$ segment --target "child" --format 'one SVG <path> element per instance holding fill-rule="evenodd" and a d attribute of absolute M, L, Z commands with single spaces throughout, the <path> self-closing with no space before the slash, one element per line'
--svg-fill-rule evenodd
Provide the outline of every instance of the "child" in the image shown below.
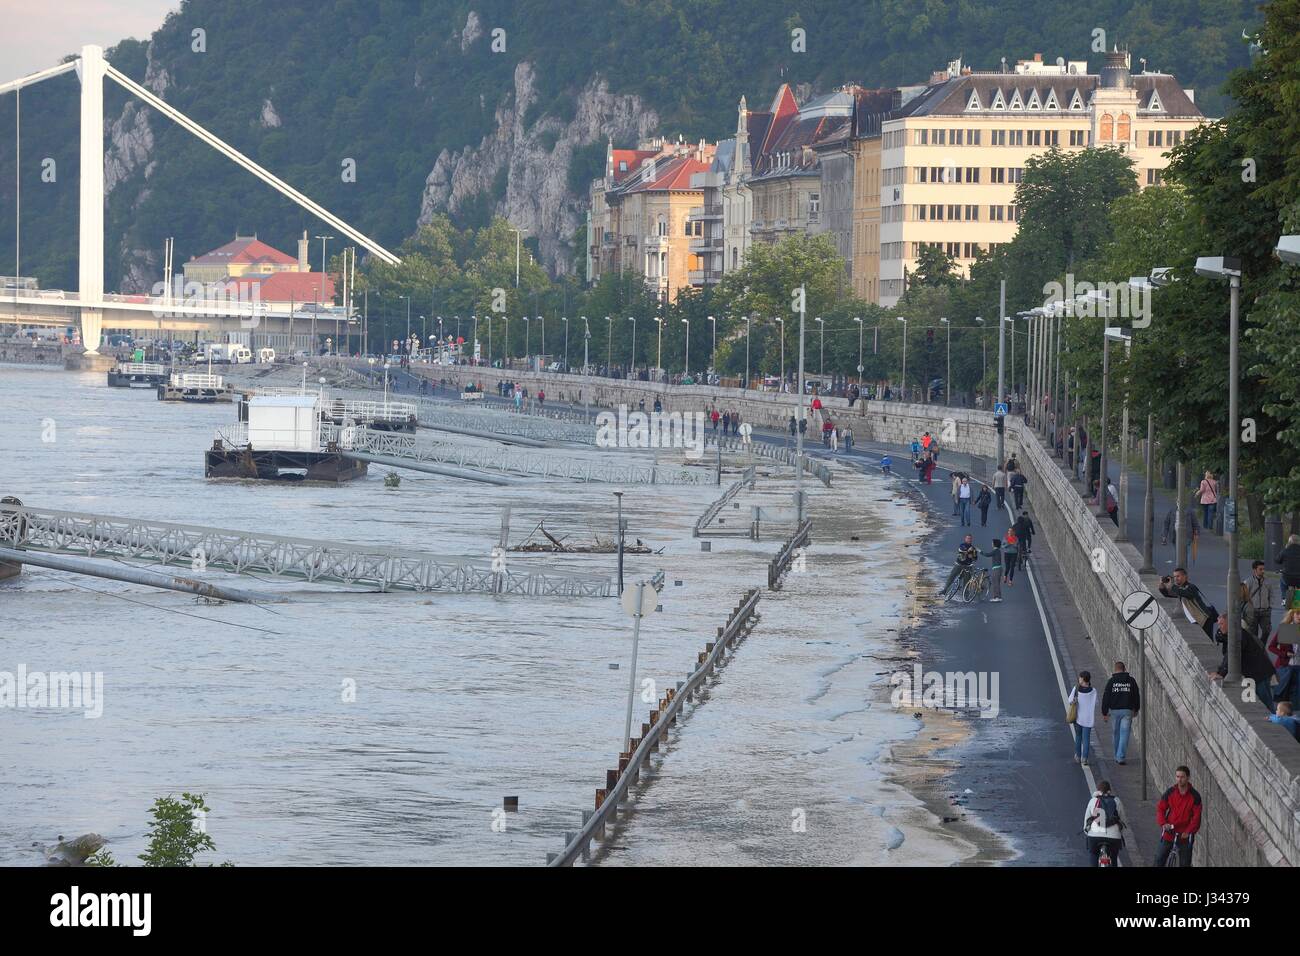
<path fill-rule="evenodd" d="M 887 475 L 891 474 L 891 470 L 892 460 L 890 456 L 887 455 L 881 458 L 881 464 L 882 472 Z"/>

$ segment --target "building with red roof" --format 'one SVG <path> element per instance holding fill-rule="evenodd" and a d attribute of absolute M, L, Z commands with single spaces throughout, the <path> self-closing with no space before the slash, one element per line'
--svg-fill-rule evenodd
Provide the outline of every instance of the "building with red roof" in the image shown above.
<path fill-rule="evenodd" d="M 588 280 L 595 282 L 606 272 L 638 271 L 662 302 L 672 301 L 680 289 L 690 285 L 690 273 L 699 268 L 699 259 L 690 247 L 692 239 L 702 234 L 688 222 L 690 211 L 702 201 L 702 191 L 691 183 L 694 176 L 711 168 L 716 146 L 702 142 L 696 144 L 670 143 L 657 139 L 633 149 L 614 149 L 612 143 L 607 148 L 606 176 L 592 182 L 590 218 L 588 224 Z"/>

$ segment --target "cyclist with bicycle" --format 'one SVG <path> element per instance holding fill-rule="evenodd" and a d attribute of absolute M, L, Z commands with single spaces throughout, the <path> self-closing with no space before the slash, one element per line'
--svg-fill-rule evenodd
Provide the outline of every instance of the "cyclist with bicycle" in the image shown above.
<path fill-rule="evenodd" d="M 972 535 L 966 534 L 957 549 L 957 559 L 940 594 L 947 596 L 955 580 L 960 579 L 963 588 L 969 577 L 971 567 L 979 557 L 979 549 L 974 545 Z"/>
<path fill-rule="evenodd" d="M 1002 582 L 1004 558 L 1001 539 L 994 538 L 992 542 L 992 550 L 985 552 L 980 552 L 985 556 L 991 558 L 990 577 L 992 592 L 991 602 L 1002 602 Z"/>
<path fill-rule="evenodd" d="M 1178 766 L 1175 772 L 1175 784 L 1166 791 L 1158 801 L 1156 819 L 1162 830 L 1160 845 L 1156 855 L 1155 866 L 1171 865 L 1168 858 L 1176 851 L 1179 867 L 1191 867 L 1194 836 L 1199 831 L 1202 815 L 1202 803 L 1200 794 L 1190 784 L 1190 769 L 1185 766 Z"/>
<path fill-rule="evenodd" d="M 1122 829 L 1124 825 L 1120 817 L 1117 798 L 1112 792 L 1109 782 L 1103 780 L 1098 783 L 1097 789 L 1085 808 L 1084 831 L 1089 852 L 1092 857 L 1094 866 L 1113 866 L 1123 845 Z"/>

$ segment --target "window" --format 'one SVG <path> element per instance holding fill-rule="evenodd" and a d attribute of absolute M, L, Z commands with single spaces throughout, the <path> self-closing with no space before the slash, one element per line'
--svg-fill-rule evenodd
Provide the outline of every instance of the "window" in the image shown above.
<path fill-rule="evenodd" d="M 1027 145 L 1034 146 L 1042 146 L 1041 137 L 1042 131 L 1038 130 L 1028 130 L 1028 141 Z"/>
<path fill-rule="evenodd" d="M 660 215 L 657 224 L 657 235 L 665 238 L 668 234 L 668 226 L 664 216 Z"/>
<path fill-rule="evenodd" d="M 1007 144 L 1006 129 L 995 129 L 990 131 L 990 145 L 997 146 L 1004 146 Z"/>
<path fill-rule="evenodd" d="M 1129 142 L 1131 135 L 1131 121 L 1130 116 L 1126 113 L 1119 115 L 1116 132 L 1116 139 L 1123 142 Z"/>
<path fill-rule="evenodd" d="M 949 136 L 950 144 L 959 146 L 963 144 L 963 129 L 953 129 L 949 131 Z"/>
<path fill-rule="evenodd" d="M 942 221 L 944 217 L 943 214 L 944 208 L 942 204 L 931 204 L 929 207 L 929 218 L 933 221 Z"/>
<path fill-rule="evenodd" d="M 934 145 L 946 145 L 946 130 L 942 129 L 934 129 L 933 134 L 932 141 Z"/>
<path fill-rule="evenodd" d="M 1001 167 L 990 167 L 990 183 L 1005 183 L 1006 179 L 1005 174 L 1006 170 Z"/>
<path fill-rule="evenodd" d="M 1004 221 L 1004 207 L 1001 205 L 989 205 L 989 220 L 993 222 L 1000 222 Z"/>
<path fill-rule="evenodd" d="M 973 259 L 977 257 L 979 253 L 979 243 L 967 242 L 963 244 L 963 258 L 968 259 Z"/>
<path fill-rule="evenodd" d="M 1113 119 L 1108 113 L 1101 117 L 1099 139 L 1103 142 L 1111 142 L 1114 138 L 1114 123 Z"/>
<path fill-rule="evenodd" d="M 981 131 L 977 129 L 968 129 L 966 132 L 966 141 L 968 145 L 975 146 L 981 145 Z"/>
<path fill-rule="evenodd" d="M 820 209 L 820 193 L 810 193 L 808 203 L 808 213 L 810 219 L 815 219 L 819 217 Z"/>
<path fill-rule="evenodd" d="M 626 160 L 620 160 L 618 166 L 620 172 L 625 173 L 628 171 L 628 165 Z"/>
<path fill-rule="evenodd" d="M 1021 208 L 1014 204 L 1008 207 L 1008 219 L 1015 222 L 1019 222 L 1022 217 L 1022 213 Z"/>
<path fill-rule="evenodd" d="M 1009 145 L 1016 146 L 1024 146 L 1024 131 L 1019 129 L 1009 130 L 1010 136 Z"/>
<path fill-rule="evenodd" d="M 914 145 L 927 145 L 928 143 L 929 129 L 917 129 L 913 131 L 915 135 L 914 141 Z"/>
<path fill-rule="evenodd" d="M 1059 130 L 1051 130 L 1044 133 L 1044 143 L 1048 146 L 1055 147 L 1059 145 Z"/>
<path fill-rule="evenodd" d="M 915 181 L 919 183 L 927 183 L 929 180 L 929 167 L 916 167 L 915 172 L 916 177 Z"/>
<path fill-rule="evenodd" d="M 923 204 L 917 204 L 913 206 L 913 221 L 927 221 L 927 206 Z"/>
<path fill-rule="evenodd" d="M 1146 185 L 1160 185 L 1162 182 L 1162 170 L 1156 169 L 1148 169 L 1146 172 Z"/>
<path fill-rule="evenodd" d="M 956 258 L 959 256 L 960 250 L 960 243 L 956 242 L 950 242 L 946 244 L 945 250 L 949 257 Z"/>
<path fill-rule="evenodd" d="M 967 183 L 980 183 L 980 169 L 977 167 L 967 167 L 965 170 L 965 178 Z"/>
<path fill-rule="evenodd" d="M 1086 146 L 1086 141 L 1087 131 L 1081 130 L 1070 130 L 1069 143 L 1070 147 L 1079 147 Z"/>
<path fill-rule="evenodd" d="M 951 221 L 960 221 L 962 218 L 962 206 L 958 204 L 949 204 L 947 207 L 947 218 Z"/>
<path fill-rule="evenodd" d="M 969 204 L 965 206 L 965 219 L 968 221 L 979 221 L 979 206 L 974 204 Z"/>
<path fill-rule="evenodd" d="M 1008 168 L 1008 180 L 1013 183 L 1020 183 L 1023 179 L 1023 168 Z"/>

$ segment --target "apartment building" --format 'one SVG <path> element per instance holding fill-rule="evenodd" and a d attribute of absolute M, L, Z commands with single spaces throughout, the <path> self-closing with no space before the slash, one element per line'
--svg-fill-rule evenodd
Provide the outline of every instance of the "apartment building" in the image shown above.
<path fill-rule="evenodd" d="M 690 273 L 702 269 L 697 253 L 691 249 L 691 243 L 703 235 L 702 222 L 688 222 L 690 211 L 702 204 L 703 189 L 692 185 L 692 178 L 711 169 L 717 147 L 703 142 L 694 145 L 666 143 L 658 138 L 631 150 L 615 150 L 611 143 L 607 148 L 606 175 L 592 183 L 589 227 L 588 278 L 594 283 L 606 272 L 638 272 L 661 301 L 673 301 L 679 290 L 690 285 Z"/>
<path fill-rule="evenodd" d="M 1168 151 L 1206 118 L 1195 105 L 1193 91 L 1183 89 L 1172 75 L 1151 72 L 1131 73 L 1128 52 L 1109 52 L 1099 74 L 1088 74 L 1086 61 L 1045 63 L 1040 56 L 1016 64 L 1013 70 L 976 73 L 956 62 L 880 123 L 880 170 L 881 184 L 878 303 L 889 307 L 901 297 L 922 246 L 936 244 L 956 260 L 963 274 L 980 253 L 1012 239 L 1021 215 L 1013 200 L 1028 158 L 1053 147 L 1069 150 L 1111 146 L 1132 156 L 1140 187 L 1160 183 Z"/>

